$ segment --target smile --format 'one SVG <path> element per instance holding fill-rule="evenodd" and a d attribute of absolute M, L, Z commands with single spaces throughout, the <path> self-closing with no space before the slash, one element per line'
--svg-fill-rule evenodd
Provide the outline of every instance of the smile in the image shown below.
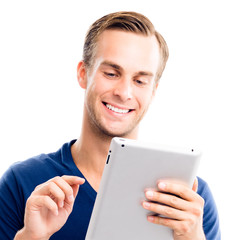
<path fill-rule="evenodd" d="M 104 103 L 105 106 L 110 110 L 117 113 L 124 114 L 125 114 L 131 111 L 131 109 L 123 109 L 115 107 L 107 103 Z"/>

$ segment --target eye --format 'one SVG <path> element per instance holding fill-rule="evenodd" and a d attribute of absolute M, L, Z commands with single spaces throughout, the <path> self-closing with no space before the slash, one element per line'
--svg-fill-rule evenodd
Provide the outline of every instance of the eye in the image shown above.
<path fill-rule="evenodd" d="M 136 83 L 140 85 L 142 85 L 144 83 L 140 80 L 135 80 Z"/>
<path fill-rule="evenodd" d="M 139 79 L 135 79 L 135 81 L 136 85 L 141 86 L 143 86 L 147 84 L 147 81 Z"/>
<path fill-rule="evenodd" d="M 118 76 L 118 74 L 110 72 L 104 72 L 104 75 L 109 78 L 112 79 L 113 78 L 117 78 Z"/>

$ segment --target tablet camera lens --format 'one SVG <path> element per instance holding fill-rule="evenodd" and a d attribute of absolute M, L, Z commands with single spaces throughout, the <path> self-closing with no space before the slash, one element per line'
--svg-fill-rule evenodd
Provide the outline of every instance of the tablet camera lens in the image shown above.
<path fill-rule="evenodd" d="M 125 147 L 124 143 L 123 145 L 122 143 L 121 147 Z"/>

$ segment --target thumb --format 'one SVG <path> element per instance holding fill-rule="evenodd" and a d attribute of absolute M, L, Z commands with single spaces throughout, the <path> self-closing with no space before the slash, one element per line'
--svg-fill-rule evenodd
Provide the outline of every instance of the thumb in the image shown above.
<path fill-rule="evenodd" d="M 197 192 L 198 188 L 198 181 L 197 177 L 196 177 L 193 184 L 192 190 L 195 192 Z"/>

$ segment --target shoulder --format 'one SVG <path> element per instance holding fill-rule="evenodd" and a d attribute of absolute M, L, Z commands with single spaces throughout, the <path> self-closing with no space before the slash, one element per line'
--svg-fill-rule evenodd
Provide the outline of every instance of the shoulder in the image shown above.
<path fill-rule="evenodd" d="M 198 177 L 198 191 L 197 191 L 200 196 L 204 199 L 205 203 L 204 210 L 207 212 L 209 212 L 215 209 L 216 209 L 216 205 L 214 199 L 214 198 L 210 189 L 207 183 L 207 182 L 202 179 Z"/>
<path fill-rule="evenodd" d="M 3 190 L 3 189 L 8 190 L 14 193 L 14 195 L 18 193 L 23 196 L 26 194 L 28 196 L 33 190 L 36 186 L 45 181 L 51 176 L 50 171 L 51 167 L 49 165 L 56 163 L 56 159 L 52 158 L 50 154 L 42 154 L 37 156 L 30 158 L 26 160 L 17 162 L 11 165 L 8 170 L 4 173 L 0 180 L 0 189 Z"/>
<path fill-rule="evenodd" d="M 69 158 L 71 142 L 69 143 L 65 143 L 60 149 L 55 152 L 50 153 L 46 154 L 42 154 L 35 156 L 23 161 L 17 162 L 10 166 L 10 167 L 3 175 L 0 180 L 0 188 L 6 185 L 17 188 L 20 188 L 20 192 L 27 196 L 31 192 L 33 191 L 36 186 L 54 177 L 68 174 L 68 169 L 70 169 L 67 158 Z"/>
<path fill-rule="evenodd" d="M 32 179 L 40 178 L 44 178 L 45 175 L 47 180 L 52 176 L 64 174 L 65 169 L 68 169 L 71 162 L 69 159 L 71 158 L 71 149 L 70 151 L 71 146 L 75 140 L 71 140 L 73 141 L 63 144 L 61 148 L 54 152 L 53 152 L 46 154 L 44 153 L 30 158 L 26 160 L 14 163 L 10 168 L 10 171 L 17 177 L 24 177 L 29 176 L 29 178 L 34 178 Z"/>
<path fill-rule="evenodd" d="M 204 206 L 203 225 L 204 231 L 207 239 L 216 240 L 220 240 L 221 238 L 220 234 L 219 217 L 218 212 L 214 198 L 210 189 L 206 181 L 198 177 L 198 194 L 203 198 L 205 202 Z"/>
<path fill-rule="evenodd" d="M 70 147 L 72 142 L 64 144 L 58 151 L 52 153 L 46 154 L 41 154 L 37 156 L 32 157 L 24 161 L 19 162 L 15 163 L 4 173 L 0 179 L 0 236 L 12 240 L 17 231 L 23 227 L 24 211 L 26 202 L 28 198 L 36 186 L 54 177 L 63 175 L 71 173 L 72 163 Z"/>
<path fill-rule="evenodd" d="M 206 181 L 199 177 L 198 178 L 198 191 L 197 191 L 199 195 L 200 195 L 204 198 L 208 197 L 209 193 L 210 195 L 211 193 L 210 189 Z"/>
<path fill-rule="evenodd" d="M 198 179 L 198 188 L 197 192 L 205 201 L 205 208 L 215 207 L 216 209 L 215 201 L 213 195 L 209 186 L 207 182 L 201 178 L 199 176 Z"/>
<path fill-rule="evenodd" d="M 29 181 L 33 181 L 35 179 L 42 178 L 44 174 L 45 175 L 49 175 L 52 171 L 53 167 L 57 169 L 59 164 L 60 166 L 60 155 L 58 150 L 57 152 L 48 154 L 43 154 L 29 158 L 29 159 L 23 161 L 17 162 L 10 166 L 8 172 L 12 174 L 16 179 L 22 178 L 29 179 Z"/>

